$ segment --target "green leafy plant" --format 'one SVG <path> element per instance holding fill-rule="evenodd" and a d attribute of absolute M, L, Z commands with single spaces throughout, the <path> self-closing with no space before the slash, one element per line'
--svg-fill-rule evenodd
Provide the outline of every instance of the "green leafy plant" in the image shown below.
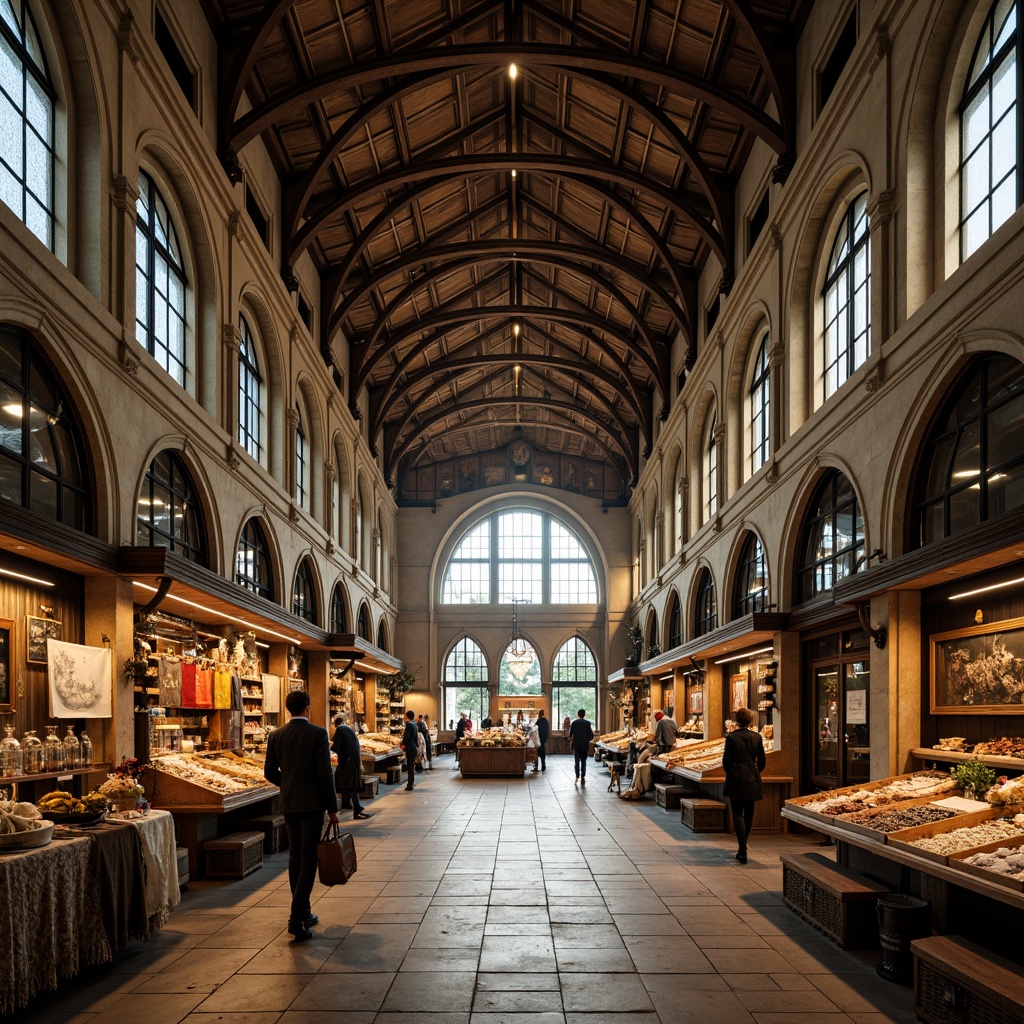
<path fill-rule="evenodd" d="M 950 770 L 950 774 L 958 786 L 979 796 L 983 795 L 994 783 L 997 774 L 979 759 L 973 758 L 954 765 Z"/>
<path fill-rule="evenodd" d="M 412 674 L 404 670 L 401 671 L 390 675 L 383 676 L 382 681 L 387 688 L 391 698 L 396 700 L 411 690 L 414 686 L 417 678 Z"/>

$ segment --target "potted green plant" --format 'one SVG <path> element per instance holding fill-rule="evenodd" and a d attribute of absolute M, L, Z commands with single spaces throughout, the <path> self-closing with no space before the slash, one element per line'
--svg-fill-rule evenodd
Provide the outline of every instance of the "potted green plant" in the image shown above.
<path fill-rule="evenodd" d="M 954 765 L 950 770 L 950 774 L 959 787 L 963 788 L 965 795 L 968 799 L 982 799 L 996 779 L 995 771 L 986 766 L 980 759 L 972 758 Z"/>

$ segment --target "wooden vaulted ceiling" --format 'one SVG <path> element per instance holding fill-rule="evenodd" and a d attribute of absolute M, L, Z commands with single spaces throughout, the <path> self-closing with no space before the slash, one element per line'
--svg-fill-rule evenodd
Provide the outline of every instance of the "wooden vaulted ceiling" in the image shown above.
<path fill-rule="evenodd" d="M 776 176 L 784 177 L 794 157 L 794 52 L 810 0 L 251 0 L 203 0 L 220 45 L 220 147 L 229 174 L 238 175 L 238 154 L 257 137 L 264 139 L 284 181 L 282 274 L 307 252 L 322 275 L 321 336 L 326 360 L 339 330 L 350 343 L 350 364 L 342 367 L 352 407 L 366 389 L 370 437 L 382 442 L 383 471 L 391 483 L 411 467 L 503 447 L 519 435 L 541 450 L 603 460 L 629 485 L 651 445 L 654 417 L 668 411 L 671 345 L 681 337 L 690 363 L 695 355 L 697 276 L 711 255 L 723 265 L 723 289 L 732 281 L 736 214 L 732 186 L 756 138 L 777 156 Z"/>

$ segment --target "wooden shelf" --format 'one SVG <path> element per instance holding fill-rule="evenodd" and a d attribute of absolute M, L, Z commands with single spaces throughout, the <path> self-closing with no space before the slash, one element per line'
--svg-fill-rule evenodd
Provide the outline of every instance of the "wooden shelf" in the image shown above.
<path fill-rule="evenodd" d="M 55 772 L 24 774 L 20 776 L 0 776 L 0 786 L 48 780 L 55 780 L 97 772 L 108 773 L 111 769 L 111 765 L 107 763 L 95 763 L 87 767 L 62 770 Z"/>
<path fill-rule="evenodd" d="M 976 759 L 980 760 L 986 765 L 993 768 L 1004 768 L 1024 772 L 1024 759 L 997 755 L 967 753 L 929 748 L 915 748 L 910 751 L 912 757 L 922 761 L 933 761 L 953 764 Z"/>

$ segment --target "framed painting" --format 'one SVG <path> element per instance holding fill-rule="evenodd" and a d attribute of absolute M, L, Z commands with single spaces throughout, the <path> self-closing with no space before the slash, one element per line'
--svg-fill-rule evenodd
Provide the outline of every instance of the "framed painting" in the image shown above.
<path fill-rule="evenodd" d="M 16 710 L 15 705 L 15 685 L 11 662 L 11 639 L 14 622 L 8 619 L 0 619 L 0 713 L 12 713 Z"/>
<path fill-rule="evenodd" d="M 1024 618 L 1017 618 L 931 635 L 930 640 L 930 676 L 931 710 L 932 714 L 1024 714 Z"/>
<path fill-rule="evenodd" d="M 731 677 L 731 710 L 734 712 L 742 708 L 746 707 L 749 699 L 749 674 L 746 672 L 736 674 Z"/>
<path fill-rule="evenodd" d="M 687 696 L 688 706 L 688 713 L 698 715 L 703 713 L 703 688 L 698 686 L 689 688 Z"/>
<path fill-rule="evenodd" d="M 27 663 L 47 664 L 47 639 L 62 640 L 62 624 L 59 620 L 31 616 L 27 616 Z"/>

